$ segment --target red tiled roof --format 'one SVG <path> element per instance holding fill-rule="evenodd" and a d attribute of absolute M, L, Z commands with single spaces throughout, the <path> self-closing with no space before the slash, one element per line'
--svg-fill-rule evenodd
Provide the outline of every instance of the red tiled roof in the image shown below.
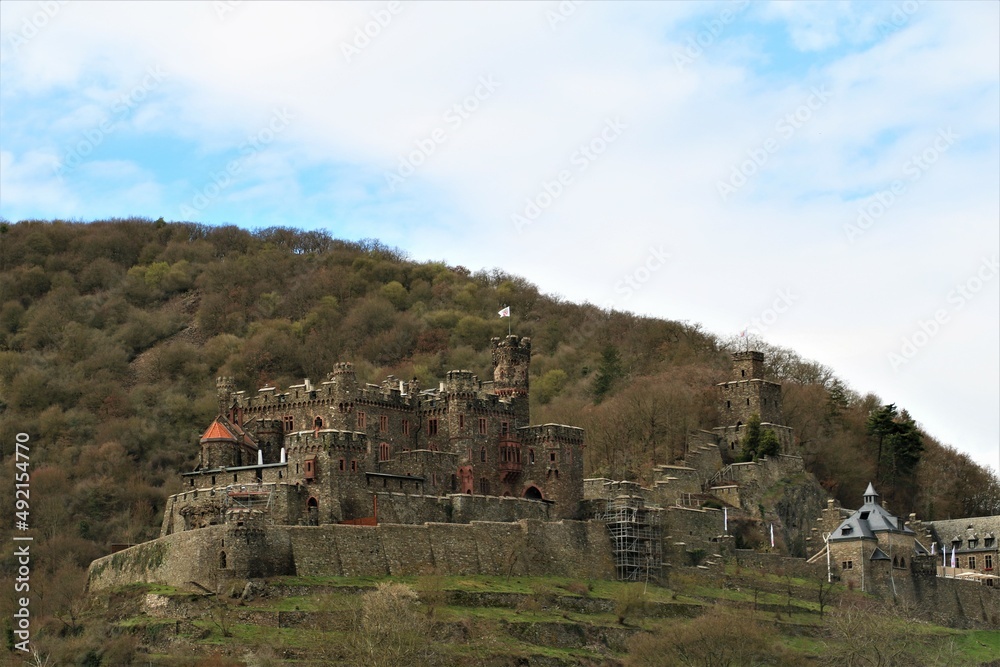
<path fill-rule="evenodd" d="M 237 441 L 237 439 L 233 432 L 228 428 L 218 419 L 218 418 L 212 422 L 201 438 L 202 441 L 207 440 L 228 440 Z"/>

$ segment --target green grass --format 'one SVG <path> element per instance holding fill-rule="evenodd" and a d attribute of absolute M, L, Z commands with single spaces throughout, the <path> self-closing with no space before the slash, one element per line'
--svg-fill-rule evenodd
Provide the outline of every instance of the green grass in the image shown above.
<path fill-rule="evenodd" d="M 990 660 L 996 660 L 1000 655 L 1000 630 L 973 630 L 966 631 L 955 637 L 956 647 L 962 655 L 983 662 Z"/>
<path fill-rule="evenodd" d="M 669 605 L 698 605 L 707 608 L 716 602 L 736 604 L 748 612 L 757 587 L 757 603 L 769 606 L 756 612 L 758 622 L 777 628 L 783 645 L 801 656 L 814 658 L 826 651 L 827 618 L 819 616 L 815 582 L 734 569 L 722 583 L 718 575 L 686 571 L 670 580 L 679 590 L 648 585 L 642 599 L 652 606 L 629 614 L 626 627 L 618 623 L 617 601 L 645 588 L 642 584 L 554 577 L 451 576 L 399 577 L 281 577 L 268 582 L 292 594 L 284 598 L 271 594 L 231 608 L 230 637 L 224 637 L 208 611 L 214 601 L 164 586 L 130 587 L 134 592 L 189 597 L 194 608 L 204 610 L 199 619 L 186 625 L 185 639 L 206 649 L 240 653 L 241 648 L 279 647 L 305 654 L 314 646 L 344 646 L 351 638 L 350 628 L 359 602 L 358 589 L 370 589 L 387 580 L 407 584 L 423 595 L 421 607 L 452 638 L 439 643 L 438 650 L 455 664 L 471 664 L 486 654 L 512 660 L 542 658 L 570 664 L 592 664 L 617 654 L 605 645 L 566 648 L 534 645 L 526 637 L 542 642 L 562 625 L 584 626 L 587 633 L 603 633 L 605 628 L 625 631 L 652 630 L 669 623 L 688 623 L 684 618 L 670 618 Z M 916 635 L 913 648 L 916 660 L 932 662 L 944 655 L 953 656 L 955 664 L 986 661 L 1000 654 L 1000 631 L 963 631 L 922 623 L 912 623 L 901 618 L 891 627 Z M 237 614 L 255 611 L 267 613 L 297 611 L 330 613 L 302 622 L 328 622 L 334 630 L 319 630 L 303 627 L 279 628 L 237 623 Z M 140 615 L 115 623 L 118 628 L 154 637 L 159 626 L 170 627 L 174 621 Z M 513 596 L 501 606 L 479 607 L 474 595 L 457 604 L 454 598 L 436 597 L 435 593 L 460 591 L 469 594 L 504 594 Z M 605 600 L 593 613 L 568 610 L 565 599 Z M 851 593 L 834 589 L 831 600 Z M 532 624 L 553 625 L 531 629 Z M 293 660 L 282 664 L 302 664 Z M 787 589 L 791 583 L 791 601 Z"/>

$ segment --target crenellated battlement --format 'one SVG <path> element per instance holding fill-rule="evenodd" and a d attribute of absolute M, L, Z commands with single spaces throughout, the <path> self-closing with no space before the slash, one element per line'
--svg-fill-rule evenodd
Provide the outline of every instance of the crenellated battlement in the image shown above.
<path fill-rule="evenodd" d="M 334 430 L 336 429 L 324 429 L 320 430 L 297 431 L 285 434 L 285 445 L 289 454 L 299 449 L 319 447 L 325 449 L 333 449 L 349 451 L 355 451 L 366 450 L 368 445 L 368 439 L 366 434 L 361 432 Z"/>
<path fill-rule="evenodd" d="M 527 426 L 516 430 L 523 444 L 538 444 L 556 446 L 564 443 L 583 446 L 584 432 L 582 428 L 559 424 L 550 424 Z"/>
<path fill-rule="evenodd" d="M 484 397 L 483 387 L 477 375 L 467 370 L 452 370 L 447 373 L 446 380 L 442 385 L 440 391 L 446 394 L 453 395 L 463 394 L 469 396 Z"/>

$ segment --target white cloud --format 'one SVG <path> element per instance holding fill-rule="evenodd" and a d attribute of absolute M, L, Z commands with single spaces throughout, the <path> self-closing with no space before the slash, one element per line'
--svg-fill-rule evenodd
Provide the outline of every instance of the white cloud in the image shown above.
<path fill-rule="evenodd" d="M 387 3 L 368 3 L 244 3 L 220 18 L 209 3 L 69 3 L 37 37 L 15 51 L 3 51 L 3 213 L 33 210 L 52 217 L 98 211 L 97 197 L 132 203 L 138 214 L 178 210 L 246 137 L 265 128 L 275 109 L 288 109 L 295 118 L 273 143 L 247 162 L 245 176 L 204 210 L 207 217 L 237 212 L 311 224 L 333 222 L 350 236 L 378 236 L 423 257 L 471 266 L 501 266 L 561 295 L 703 324 L 721 333 L 736 331 L 786 285 L 801 293 L 801 299 L 766 335 L 833 366 L 859 390 L 871 389 L 911 409 L 930 431 L 996 466 L 997 298 L 990 292 L 923 350 L 908 373 L 890 370 L 885 354 L 997 238 L 998 7 L 994 4 L 923 4 L 893 24 L 893 6 L 776 2 L 739 11 L 694 61 L 679 70 L 674 54 L 735 3 L 584 4 L 552 29 L 549 14 L 559 3 L 406 3 L 348 63 L 343 50 Z M 100 155 L 101 161 L 139 164 L 91 191 L 69 190 L 42 168 L 55 152 L 158 66 L 169 76 L 128 118 L 129 139 L 157 135 L 192 146 L 191 167 L 180 178 L 151 155 Z M 961 137 L 852 244 L 842 230 L 871 195 L 905 176 L 905 162 L 949 126 Z M 574 180 L 520 235 L 509 219 L 564 169 Z M 446 137 L 393 194 L 384 186 L 384 176 L 439 128 Z M 627 299 L 615 286 L 662 243 L 672 259 Z M 628 126 L 585 171 L 574 162 L 574 153 L 616 117 Z M 716 185 L 772 139 L 778 149 L 724 202 Z M 500 84 L 456 127 L 444 114 L 474 92 L 484 76 Z M 3 2 L 1 45 L 32 7 Z M 828 89 L 831 97 L 793 125 L 779 123 L 800 110 L 816 87 Z M 940 387 L 971 402 L 978 423 L 953 416 Z M 41 111 L 53 129 L 29 132 L 27 104 Z M 771 60 L 773 54 L 806 59 L 808 66 Z"/>

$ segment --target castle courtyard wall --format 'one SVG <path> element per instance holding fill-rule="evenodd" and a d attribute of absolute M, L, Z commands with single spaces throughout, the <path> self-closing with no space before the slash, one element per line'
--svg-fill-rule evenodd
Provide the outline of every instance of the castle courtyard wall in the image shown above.
<path fill-rule="evenodd" d="M 427 574 L 429 568 L 444 575 L 485 574 L 552 575 L 593 578 L 613 577 L 611 549 L 604 524 L 598 522 L 522 520 L 516 523 L 473 522 L 468 524 L 445 524 L 357 526 L 341 525 L 235 528 L 222 525 L 168 535 L 101 558 L 90 564 L 88 587 L 93 592 L 142 582 L 161 583 L 189 589 L 193 581 L 210 588 L 230 579 L 287 575 L 314 576 L 371 576 Z M 226 556 L 224 568 L 219 556 L 224 550 Z"/>

